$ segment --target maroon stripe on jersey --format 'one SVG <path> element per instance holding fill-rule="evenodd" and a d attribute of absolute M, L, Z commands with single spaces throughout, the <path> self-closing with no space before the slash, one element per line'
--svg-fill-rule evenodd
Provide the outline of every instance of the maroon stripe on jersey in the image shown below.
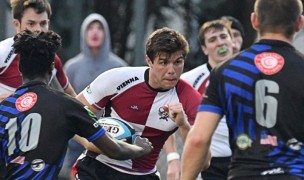
<path fill-rule="evenodd" d="M 106 107 L 106 105 L 110 102 L 113 97 L 117 95 L 117 93 L 115 93 L 115 94 L 107 96 L 103 98 L 98 102 L 96 104 L 92 104 L 92 105 L 95 109 L 100 110 L 104 107 Z"/>
<path fill-rule="evenodd" d="M 151 110 L 151 107 L 157 94 L 157 92 L 150 90 L 145 83 L 146 82 L 143 82 L 133 86 L 122 93 L 120 94 L 112 100 L 112 107 L 121 118 L 128 121 L 129 122 L 142 125 L 145 125 L 148 117 Z"/>
<path fill-rule="evenodd" d="M 207 87 L 206 86 L 206 85 L 209 80 L 209 76 L 210 77 L 209 75 L 203 82 L 198 89 L 198 91 L 202 96 L 204 94 Z"/>
<path fill-rule="evenodd" d="M 183 80 L 181 79 L 176 86 L 176 90 L 181 103 L 183 104 L 183 106 L 184 110 L 188 117 L 188 120 L 191 125 L 193 124 L 196 116 L 197 110 L 198 107 L 201 102 L 202 98 L 201 94 L 198 93 L 193 87 Z"/>
<path fill-rule="evenodd" d="M 55 61 L 54 59 L 55 65 L 55 67 L 57 71 L 56 76 L 57 79 L 63 89 L 67 88 L 69 83 L 67 77 L 64 72 L 63 70 L 62 63 L 60 59 L 57 55 L 56 53 L 55 57 Z"/>
<path fill-rule="evenodd" d="M 139 159 L 133 159 L 133 165 L 132 170 L 136 169 L 142 171 L 147 171 L 153 169 L 158 159 L 160 152 L 162 149 L 165 142 L 170 135 L 178 129 L 176 127 L 174 130 L 166 132 L 152 128 L 146 126 L 143 132 L 142 137 L 145 137 L 149 139 L 153 146 L 154 147 L 151 153 L 147 156 L 145 156 Z"/>
<path fill-rule="evenodd" d="M 18 67 L 19 60 L 19 56 L 17 55 L 12 61 L 11 63 L 4 72 L 1 76 L 0 79 L 0 83 L 5 84 L 3 85 L 9 86 L 13 88 L 16 88 L 22 85 L 22 79 L 21 74 Z"/>

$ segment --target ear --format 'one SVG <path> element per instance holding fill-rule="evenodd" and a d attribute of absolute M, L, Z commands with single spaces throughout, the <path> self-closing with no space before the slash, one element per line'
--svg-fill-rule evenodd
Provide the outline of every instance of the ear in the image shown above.
<path fill-rule="evenodd" d="M 151 67 L 153 63 L 151 59 L 146 55 L 146 63 L 147 63 L 149 67 Z"/>
<path fill-rule="evenodd" d="M 53 70 L 54 68 L 55 70 L 55 62 L 52 62 L 50 68 L 49 74 L 52 74 Z"/>
<path fill-rule="evenodd" d="M 18 33 L 19 33 L 21 28 L 21 24 L 19 20 L 15 19 L 13 21 L 13 25 L 15 29 L 17 32 Z"/>
<path fill-rule="evenodd" d="M 258 18 L 255 12 L 254 12 L 252 13 L 251 14 L 251 23 L 253 28 L 257 31 L 259 29 L 259 25 Z"/>
<path fill-rule="evenodd" d="M 300 16 L 299 16 L 296 26 L 296 32 L 298 32 L 302 29 L 304 21 L 304 16 L 302 15 Z"/>
<path fill-rule="evenodd" d="M 209 55 L 208 54 L 207 48 L 203 45 L 201 45 L 201 49 L 205 55 Z"/>

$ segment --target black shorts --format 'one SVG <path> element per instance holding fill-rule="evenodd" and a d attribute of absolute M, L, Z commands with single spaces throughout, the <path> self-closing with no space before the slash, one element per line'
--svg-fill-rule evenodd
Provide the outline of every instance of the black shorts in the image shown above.
<path fill-rule="evenodd" d="M 202 172 L 201 171 L 201 175 L 202 179 L 207 180 L 226 180 L 227 178 L 228 173 L 229 169 L 229 165 L 230 163 L 231 157 L 212 157 L 211 160 L 210 165 L 208 169 Z"/>
<path fill-rule="evenodd" d="M 145 175 L 134 175 L 120 172 L 102 163 L 91 157 L 86 156 L 82 159 L 76 161 L 73 168 L 73 174 L 75 175 L 75 179 L 78 180 L 160 180 L 160 178 L 156 173 L 156 172 L 151 174 Z"/>
<path fill-rule="evenodd" d="M 283 174 L 281 175 L 277 175 L 261 176 L 251 176 L 245 177 L 233 178 L 229 180 L 304 180 L 304 178 L 298 177 L 299 176 L 295 176 Z"/>

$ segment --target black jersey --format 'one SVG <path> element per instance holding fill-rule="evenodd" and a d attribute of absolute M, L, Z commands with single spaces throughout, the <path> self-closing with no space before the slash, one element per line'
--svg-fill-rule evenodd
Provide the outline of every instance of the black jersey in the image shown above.
<path fill-rule="evenodd" d="M 304 56 L 289 44 L 283 41 L 271 40 L 262 40 L 256 43 L 230 60 L 218 67 L 211 73 L 209 86 L 198 111 L 207 111 L 217 113 L 221 115 L 225 114 L 229 128 L 231 145 L 233 150 L 233 155 L 229 175 L 229 179 L 237 177 L 256 176 L 264 176 L 280 174 L 289 174 L 304 177 L 304 66 Z"/>
<path fill-rule="evenodd" d="M 82 104 L 75 99 L 58 91 L 53 90 L 43 83 L 38 81 L 25 84 L 16 90 L 14 94 L 3 101 L 0 106 L 0 178 L 11 179 L 57 179 L 65 156 L 68 140 L 76 134 L 86 138 L 90 141 L 94 141 L 105 133 L 105 130 L 98 126 L 94 125 L 95 121 L 89 111 L 84 108 Z"/>

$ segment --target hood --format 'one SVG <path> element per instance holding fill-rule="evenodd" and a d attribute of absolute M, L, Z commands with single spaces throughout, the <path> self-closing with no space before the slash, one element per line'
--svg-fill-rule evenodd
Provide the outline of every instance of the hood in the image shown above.
<path fill-rule="evenodd" d="M 104 30 L 104 42 L 103 42 L 97 55 L 95 56 L 99 59 L 108 59 L 108 57 L 111 52 L 111 41 L 109 29 L 108 24 L 104 17 L 96 13 L 92 13 L 94 14 L 91 14 L 85 18 L 81 26 L 80 37 L 80 46 L 82 53 L 86 56 L 92 57 L 93 55 L 88 46 L 85 40 L 85 33 L 88 26 L 94 21 L 99 21 L 101 24 Z"/>

